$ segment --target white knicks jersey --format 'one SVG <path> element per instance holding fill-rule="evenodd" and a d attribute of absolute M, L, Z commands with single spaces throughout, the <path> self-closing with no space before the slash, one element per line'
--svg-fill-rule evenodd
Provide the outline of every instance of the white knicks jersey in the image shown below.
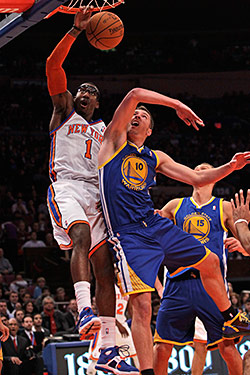
<path fill-rule="evenodd" d="M 57 128 L 50 132 L 51 142 L 50 150 L 49 171 L 50 178 L 52 182 L 59 180 L 76 180 L 89 182 L 98 186 L 98 154 L 104 135 L 106 128 L 104 122 L 100 119 L 96 121 L 89 123 L 82 117 L 73 110 L 66 120 L 57 127 Z"/>

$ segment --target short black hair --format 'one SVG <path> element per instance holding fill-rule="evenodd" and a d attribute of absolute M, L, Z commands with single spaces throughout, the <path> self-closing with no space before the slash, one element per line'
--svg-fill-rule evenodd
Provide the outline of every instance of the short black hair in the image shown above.
<path fill-rule="evenodd" d="M 140 106 L 137 106 L 136 110 L 143 110 L 147 112 L 150 116 L 151 121 L 150 124 L 150 129 L 153 129 L 154 127 L 154 120 L 152 115 L 150 111 L 143 105 L 138 105 Z"/>

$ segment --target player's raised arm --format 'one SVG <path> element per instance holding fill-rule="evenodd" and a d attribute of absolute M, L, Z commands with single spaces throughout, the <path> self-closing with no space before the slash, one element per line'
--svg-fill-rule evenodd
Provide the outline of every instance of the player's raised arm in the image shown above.
<path fill-rule="evenodd" d="M 176 162 L 170 157 L 166 154 L 160 151 L 156 151 L 159 158 L 159 164 L 158 162 L 157 172 L 161 173 L 169 177 L 182 182 L 189 184 L 193 186 L 203 186 L 212 183 L 214 183 L 229 175 L 235 170 L 242 169 L 245 165 L 250 164 L 250 152 L 239 153 L 235 154 L 231 161 L 219 167 L 210 169 L 201 170 L 197 171 Z"/>
<path fill-rule="evenodd" d="M 127 133 L 130 122 L 138 104 L 141 103 L 162 105 L 168 107 L 175 109 L 178 117 L 184 121 L 188 126 L 192 125 L 198 131 L 198 125 L 204 126 L 203 121 L 187 106 L 178 100 L 169 97 L 153 91 L 141 88 L 134 88 L 126 95 L 116 110 L 112 119 L 106 131 L 103 144 L 104 146 L 101 150 L 99 159 L 105 159 L 101 156 L 104 152 L 106 156 L 106 147 L 111 155 L 127 140 Z"/>
<path fill-rule="evenodd" d="M 67 90 L 67 81 L 65 72 L 62 65 L 69 52 L 72 45 L 82 30 L 86 29 L 86 27 L 90 17 L 90 13 L 83 9 L 75 15 L 74 24 L 70 31 L 62 38 L 46 61 L 46 71 L 48 90 L 53 102 L 54 110 L 51 127 L 53 128 L 59 124 L 56 123 L 54 126 L 53 122 L 57 122 L 61 122 L 63 118 L 67 116 L 73 108 L 73 99 L 71 94 Z"/>
<path fill-rule="evenodd" d="M 129 123 L 138 103 L 154 104 L 166 106 L 175 109 L 177 114 L 179 118 L 185 122 L 188 126 L 192 125 L 195 129 L 199 130 L 197 125 L 204 126 L 203 121 L 187 106 L 178 100 L 169 97 L 153 91 L 141 88 L 134 88 L 127 94 L 120 104 L 115 112 L 112 120 L 110 124 L 110 129 L 111 127 L 113 132 L 117 127 L 120 133 L 127 129 L 127 124 Z"/>
<path fill-rule="evenodd" d="M 242 245 L 249 255 L 250 255 L 250 231 L 248 225 L 250 221 L 250 189 L 248 189 L 246 200 L 244 200 L 243 190 L 240 190 L 239 195 L 237 192 L 235 195 L 235 203 L 233 199 L 232 198 L 231 202 L 233 213 L 233 217 L 234 223 L 236 227 L 238 237 Z"/>

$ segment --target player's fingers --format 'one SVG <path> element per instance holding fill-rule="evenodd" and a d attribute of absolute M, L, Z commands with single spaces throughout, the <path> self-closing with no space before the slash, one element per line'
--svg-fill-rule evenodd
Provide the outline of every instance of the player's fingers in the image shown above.
<path fill-rule="evenodd" d="M 231 199 L 231 204 L 233 211 L 235 208 L 235 204 L 233 199 Z"/>
<path fill-rule="evenodd" d="M 195 122 L 200 125 L 203 126 L 204 126 L 204 123 L 202 119 L 194 113 L 193 112 Z"/>
<path fill-rule="evenodd" d="M 187 118 L 183 119 L 183 120 L 186 124 L 186 125 L 190 126 L 191 124 L 190 120 Z"/>
<path fill-rule="evenodd" d="M 247 164 L 249 164 L 250 162 L 250 152 L 244 152 L 244 159 Z"/>
<path fill-rule="evenodd" d="M 193 119 L 192 121 L 192 125 L 195 129 L 195 130 L 199 131 L 199 129 L 195 121 Z"/>
<path fill-rule="evenodd" d="M 243 191 L 244 190 L 240 189 L 239 194 L 240 205 L 244 205 L 244 198 Z"/>
<path fill-rule="evenodd" d="M 228 237 L 228 238 L 224 240 L 224 244 L 230 244 L 235 241 L 234 240 L 232 237 Z"/>
<path fill-rule="evenodd" d="M 249 207 L 250 199 L 250 189 L 248 189 L 246 199 L 246 203 L 247 207 Z"/>
<path fill-rule="evenodd" d="M 240 206 L 239 201 L 239 196 L 237 192 L 235 195 L 235 203 L 237 208 Z"/>

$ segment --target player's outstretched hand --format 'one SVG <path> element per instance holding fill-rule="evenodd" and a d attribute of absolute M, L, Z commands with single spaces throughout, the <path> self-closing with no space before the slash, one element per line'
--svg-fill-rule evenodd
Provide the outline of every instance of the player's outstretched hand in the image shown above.
<path fill-rule="evenodd" d="M 230 163 L 236 171 L 237 170 L 242 169 L 246 164 L 250 164 L 250 151 L 245 151 L 247 152 L 240 153 L 242 152 L 238 153 L 235 154 L 230 162 Z"/>
<path fill-rule="evenodd" d="M 224 240 L 224 244 L 226 248 L 227 248 L 230 253 L 232 253 L 236 251 L 239 252 L 245 256 L 250 256 L 244 249 L 241 245 L 240 241 L 233 237 L 228 237 L 228 238 Z"/>
<path fill-rule="evenodd" d="M 3 324 L 1 324 L 0 329 L 1 333 L 2 333 L 0 337 L 0 339 L 3 343 L 4 342 L 8 339 L 9 335 L 9 328 Z"/>
<path fill-rule="evenodd" d="M 248 189 L 246 200 L 246 202 L 244 198 L 243 192 L 242 188 L 239 192 L 239 195 L 237 192 L 235 195 L 235 203 L 233 199 L 231 199 L 231 203 L 233 216 L 234 223 L 235 222 L 240 219 L 246 220 L 249 224 L 250 220 L 250 209 L 249 205 L 250 201 L 250 189 Z"/>
<path fill-rule="evenodd" d="M 204 127 L 205 125 L 203 121 L 187 106 L 184 104 L 180 102 L 180 103 L 177 109 L 176 108 L 176 113 L 180 119 L 184 121 L 188 126 L 192 126 L 191 125 L 197 130 L 199 130 L 199 127 L 197 126 L 201 126 Z"/>
<path fill-rule="evenodd" d="M 94 7 L 92 6 L 88 7 L 80 7 L 80 11 L 77 13 L 76 14 L 74 20 L 74 25 L 81 30 L 85 30 L 86 28 L 92 13 L 90 11 L 91 7 L 92 8 Z"/>

